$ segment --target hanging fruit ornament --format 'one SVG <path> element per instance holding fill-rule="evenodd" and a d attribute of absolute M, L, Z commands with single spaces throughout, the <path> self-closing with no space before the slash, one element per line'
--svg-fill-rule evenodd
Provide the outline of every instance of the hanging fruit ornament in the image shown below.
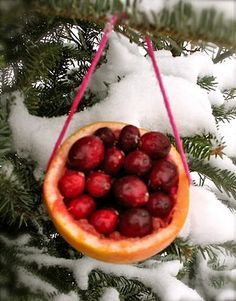
<path fill-rule="evenodd" d="M 167 137 L 161 133 L 139 129 L 133 125 L 114 122 L 98 122 L 86 126 L 80 129 L 66 140 L 57 151 L 50 164 L 45 177 L 43 188 L 44 200 L 50 215 L 56 227 L 65 240 L 76 249 L 91 257 L 108 262 L 121 263 L 130 263 L 144 260 L 166 248 L 177 236 L 184 224 L 187 215 L 189 203 L 189 182 L 180 155 L 170 143 Z"/>
<path fill-rule="evenodd" d="M 155 58 L 150 38 L 146 37 L 148 50 L 160 88 L 177 145 L 181 156 L 162 133 L 140 129 L 133 125 L 115 122 L 99 122 L 85 126 L 72 135 L 60 146 L 65 133 L 74 114 L 84 94 L 86 88 L 107 42 L 108 36 L 116 22 L 118 15 L 113 15 L 104 30 L 104 34 L 87 73 L 84 77 L 51 155 L 44 182 L 43 189 L 44 199 L 50 215 L 60 234 L 76 249 L 91 257 L 108 262 L 121 263 L 130 263 L 144 260 L 166 248 L 176 237 L 184 224 L 187 215 L 189 203 L 189 189 L 190 177 L 186 159 L 178 132 Z"/>

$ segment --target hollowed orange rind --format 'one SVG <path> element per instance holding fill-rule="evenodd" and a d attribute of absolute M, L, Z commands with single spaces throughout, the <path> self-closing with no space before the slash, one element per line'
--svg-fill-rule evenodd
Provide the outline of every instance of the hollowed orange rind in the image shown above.
<path fill-rule="evenodd" d="M 103 261 L 117 263 L 131 263 L 144 260 L 152 256 L 166 248 L 176 237 L 185 223 L 189 205 L 189 183 L 179 154 L 172 145 L 169 155 L 170 159 L 175 163 L 178 168 L 179 176 L 179 182 L 175 204 L 172 214 L 172 218 L 169 224 L 165 228 L 161 228 L 142 238 L 128 238 L 124 237 L 116 238 L 108 238 L 98 233 L 84 220 L 79 221 L 74 219 L 69 213 L 64 203 L 63 198 L 58 188 L 58 182 L 65 170 L 65 166 L 67 159 L 68 153 L 73 143 L 82 137 L 94 133 L 98 128 L 106 126 L 114 130 L 123 128 L 126 124 L 115 122 L 97 122 L 81 128 L 64 142 L 58 150 L 49 167 L 44 180 L 43 189 L 44 200 L 51 218 L 59 232 L 69 244 L 79 251 L 89 256 Z M 148 130 L 140 129 L 141 135 Z"/>

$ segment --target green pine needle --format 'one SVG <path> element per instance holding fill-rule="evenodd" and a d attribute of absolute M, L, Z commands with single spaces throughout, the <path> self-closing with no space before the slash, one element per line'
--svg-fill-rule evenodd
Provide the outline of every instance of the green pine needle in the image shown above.
<path fill-rule="evenodd" d="M 221 122 L 226 123 L 224 122 L 229 122 L 234 119 L 236 118 L 236 106 L 234 107 L 228 107 L 224 104 L 218 107 L 214 106 L 212 112 L 214 116 L 216 119 L 217 123 Z"/>
<path fill-rule="evenodd" d="M 8 119 L 8 113 L 6 113 L 6 108 L 4 108 L 0 103 L 0 158 L 11 151 L 11 131 L 8 122 L 7 117 Z"/>
<path fill-rule="evenodd" d="M 233 198 L 236 198 L 236 177 L 235 173 L 229 170 L 225 169 L 221 169 L 213 166 L 208 163 L 203 161 L 196 158 L 193 158 L 189 160 L 190 169 L 199 173 L 210 179 L 210 180 L 214 182 L 215 186 L 222 192 L 222 190 L 225 191 L 228 196 L 233 196 Z"/>
<path fill-rule="evenodd" d="M 216 88 L 218 84 L 216 81 L 216 78 L 213 76 L 205 76 L 203 77 L 199 77 L 197 81 L 198 82 L 196 83 L 204 89 L 208 91 L 214 91 Z"/>
<path fill-rule="evenodd" d="M 20 227 L 26 224 L 33 219 L 38 217 L 37 208 L 41 200 L 41 195 L 39 183 L 35 180 L 33 174 L 34 166 L 31 162 L 21 158 L 14 154 L 10 154 L 0 159 L 0 173 L 1 177 L 0 186 L 0 212 L 1 224 L 4 223 L 9 225 L 14 224 Z"/>

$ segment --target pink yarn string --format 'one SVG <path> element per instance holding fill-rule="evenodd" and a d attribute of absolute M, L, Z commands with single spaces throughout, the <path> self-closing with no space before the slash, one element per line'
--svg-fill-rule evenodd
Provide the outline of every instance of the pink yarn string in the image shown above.
<path fill-rule="evenodd" d="M 111 17 L 109 21 L 106 25 L 104 29 L 104 33 L 98 48 L 93 58 L 90 66 L 85 76 L 84 77 L 79 89 L 75 97 L 68 115 L 61 131 L 57 140 L 55 144 L 49 160 L 47 164 L 47 170 L 52 160 L 64 137 L 69 125 L 76 110 L 81 101 L 82 98 L 88 85 L 92 75 L 103 52 L 107 42 L 109 35 L 117 21 L 117 16 L 115 15 Z"/>
<path fill-rule="evenodd" d="M 190 184 L 191 182 L 191 178 L 189 169 L 186 156 L 184 152 L 184 151 L 181 139 L 174 119 L 173 113 L 172 113 L 170 104 L 164 85 L 155 57 L 151 40 L 149 36 L 146 36 L 145 38 L 147 46 L 148 53 L 151 59 L 155 74 L 161 91 L 168 116 L 173 132 L 176 142 L 177 147 L 179 151 L 181 157 L 185 172 L 189 181 Z"/>

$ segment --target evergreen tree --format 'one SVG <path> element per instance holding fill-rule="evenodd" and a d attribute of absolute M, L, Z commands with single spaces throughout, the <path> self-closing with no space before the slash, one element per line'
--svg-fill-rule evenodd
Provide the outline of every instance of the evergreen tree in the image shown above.
<path fill-rule="evenodd" d="M 50 0 L 0 0 L 0 189 L 0 300 L 7 300 L 92 300 L 171 300 L 168 291 L 178 288 L 183 292 L 182 299 L 176 294 L 176 300 L 234 300 L 235 268 L 236 245 L 233 239 L 221 243 L 203 244 L 190 239 L 178 238 L 166 249 L 152 258 L 154 260 L 123 267 L 103 264 L 94 260 L 90 261 L 67 244 L 55 229 L 44 207 L 41 193 L 43 174 L 37 175 L 39 168 L 33 156 L 26 156 L 17 148 L 10 121 L 13 103 L 17 103 L 19 94 L 23 95 L 25 105 L 32 116 L 52 118 L 66 115 L 69 111 L 77 89 L 83 78 L 100 41 L 103 28 L 109 15 L 117 13 L 121 16 L 114 30 L 127 37 L 132 45 L 138 45 L 146 57 L 146 50 L 144 36 L 148 33 L 151 37 L 156 50 L 167 50 L 175 57 L 185 57 L 204 52 L 211 57 L 214 64 L 219 64 L 226 59 L 235 59 L 236 39 L 236 20 L 230 18 L 214 4 L 199 8 L 191 1 L 169 1 L 167 5 L 157 9 L 154 3 L 152 11 L 142 10 L 142 1 L 99 0 L 62 0 L 58 1 Z M 207 132 L 183 136 L 183 143 L 191 171 L 195 175 L 193 185 L 206 187 L 211 184 L 211 189 L 224 206 L 229 208 L 235 219 L 236 199 L 236 190 L 235 155 L 226 154 L 224 137 Z M 220 92 L 224 99 L 223 104 L 212 103 L 212 112 L 217 127 L 236 118 L 236 85 L 227 89 L 223 87 Z M 93 89 L 87 90 L 78 111 L 85 111 L 102 101 L 110 92 L 112 82 L 106 82 L 104 93 L 95 93 Z M 219 89 L 217 79 L 211 75 L 198 76 L 197 84 L 208 93 Z M 149 274 L 157 282 L 162 282 L 162 276 L 168 280 L 168 285 L 163 288 L 146 279 Z M 107 62 L 108 46 L 99 63 L 98 68 Z M 223 158 L 226 166 L 214 164 L 214 158 Z M 122 75 L 117 74 L 116 82 L 122 81 Z M 172 263 L 173 271 L 167 272 L 169 263 Z M 143 1 L 148 6 L 154 1 Z M 88 284 L 84 282 L 88 273 Z M 171 141 L 175 143 L 173 138 L 170 134 Z M 186 290 L 182 288 L 182 284 L 186 286 Z"/>

